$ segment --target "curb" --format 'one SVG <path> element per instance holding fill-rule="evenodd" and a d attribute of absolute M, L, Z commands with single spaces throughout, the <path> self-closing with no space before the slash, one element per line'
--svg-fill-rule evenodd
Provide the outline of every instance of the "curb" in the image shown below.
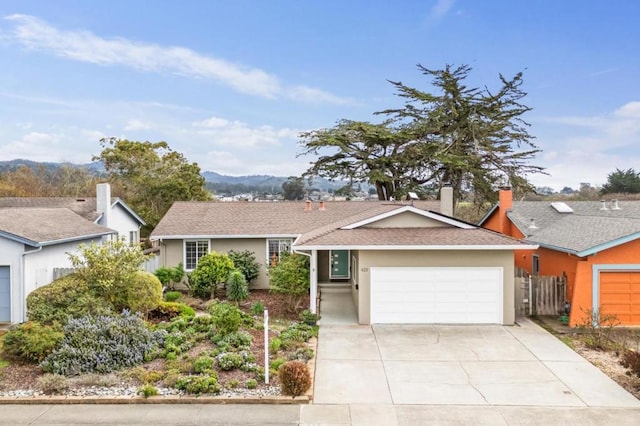
<path fill-rule="evenodd" d="M 284 405 L 304 405 L 310 403 L 310 398 L 306 395 L 293 398 L 281 396 L 259 398 L 247 397 L 243 398 L 235 397 L 227 397 L 205 396 L 200 397 L 184 396 L 180 397 L 170 396 L 154 396 L 146 398 L 139 396 L 117 397 L 84 397 L 62 396 L 0 398 L 0 405 L 75 405 L 84 404 L 88 405 L 99 404 L 111 405 L 116 404 L 122 405 L 127 404 L 245 404 L 250 405 L 261 404 Z"/>

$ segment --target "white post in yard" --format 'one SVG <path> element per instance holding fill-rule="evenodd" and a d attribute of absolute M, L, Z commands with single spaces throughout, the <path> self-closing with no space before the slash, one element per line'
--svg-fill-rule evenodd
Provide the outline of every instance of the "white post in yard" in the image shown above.
<path fill-rule="evenodd" d="M 269 336 L 268 338 L 269 322 L 268 311 L 266 308 L 264 311 L 264 354 L 265 354 L 264 358 L 265 364 L 264 362 L 265 368 L 265 384 L 269 384 Z"/>

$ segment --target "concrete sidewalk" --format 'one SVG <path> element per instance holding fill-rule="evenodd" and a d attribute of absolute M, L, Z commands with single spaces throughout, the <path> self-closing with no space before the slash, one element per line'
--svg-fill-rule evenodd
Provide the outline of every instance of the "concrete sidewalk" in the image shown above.
<path fill-rule="evenodd" d="M 524 320 L 521 326 L 506 327 L 500 326 L 377 325 L 373 326 L 321 326 L 320 332 L 315 374 L 314 404 L 362 404 L 503 406 L 640 408 L 640 402 L 594 366 L 547 332 L 532 322 Z"/>
<path fill-rule="evenodd" d="M 428 424 L 521 425 L 600 425 L 613 424 L 620 426 L 640 424 L 640 409 L 600 408 L 571 408 L 500 406 L 453 406 L 413 405 L 372 405 L 368 404 L 283 406 L 279 405 L 171 405 L 160 404 L 156 405 L 52 405 L 0 405 L 0 425 L 150 425 L 325 425 L 410 426 Z"/>

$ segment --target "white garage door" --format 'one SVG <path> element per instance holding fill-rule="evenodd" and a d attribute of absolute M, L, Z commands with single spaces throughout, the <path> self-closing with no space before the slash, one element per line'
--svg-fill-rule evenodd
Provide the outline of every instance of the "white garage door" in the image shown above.
<path fill-rule="evenodd" d="M 501 324 L 503 309 L 503 269 L 498 267 L 372 267 L 370 276 L 371 282 L 371 323 L 440 324 Z"/>

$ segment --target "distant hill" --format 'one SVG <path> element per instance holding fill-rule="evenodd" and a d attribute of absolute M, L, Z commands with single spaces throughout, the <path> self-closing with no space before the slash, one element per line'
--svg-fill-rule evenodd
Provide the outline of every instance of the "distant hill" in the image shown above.
<path fill-rule="evenodd" d="M 212 171 L 203 171 L 202 175 L 207 183 L 208 188 L 217 192 L 239 193 L 257 191 L 272 193 L 282 192 L 282 184 L 289 178 L 284 176 L 260 175 L 232 176 L 220 174 Z M 9 171 L 14 171 L 21 166 L 26 166 L 33 169 L 44 167 L 48 170 L 52 171 L 63 166 L 68 166 L 88 169 L 90 171 L 96 174 L 104 173 L 104 168 L 101 162 L 96 162 L 85 164 L 80 164 L 53 162 L 39 162 L 22 159 L 16 159 L 8 161 L 0 161 L 0 174 Z M 341 188 L 346 183 L 341 181 L 334 182 L 321 178 L 315 178 L 312 187 L 322 190 L 335 189 Z"/>

